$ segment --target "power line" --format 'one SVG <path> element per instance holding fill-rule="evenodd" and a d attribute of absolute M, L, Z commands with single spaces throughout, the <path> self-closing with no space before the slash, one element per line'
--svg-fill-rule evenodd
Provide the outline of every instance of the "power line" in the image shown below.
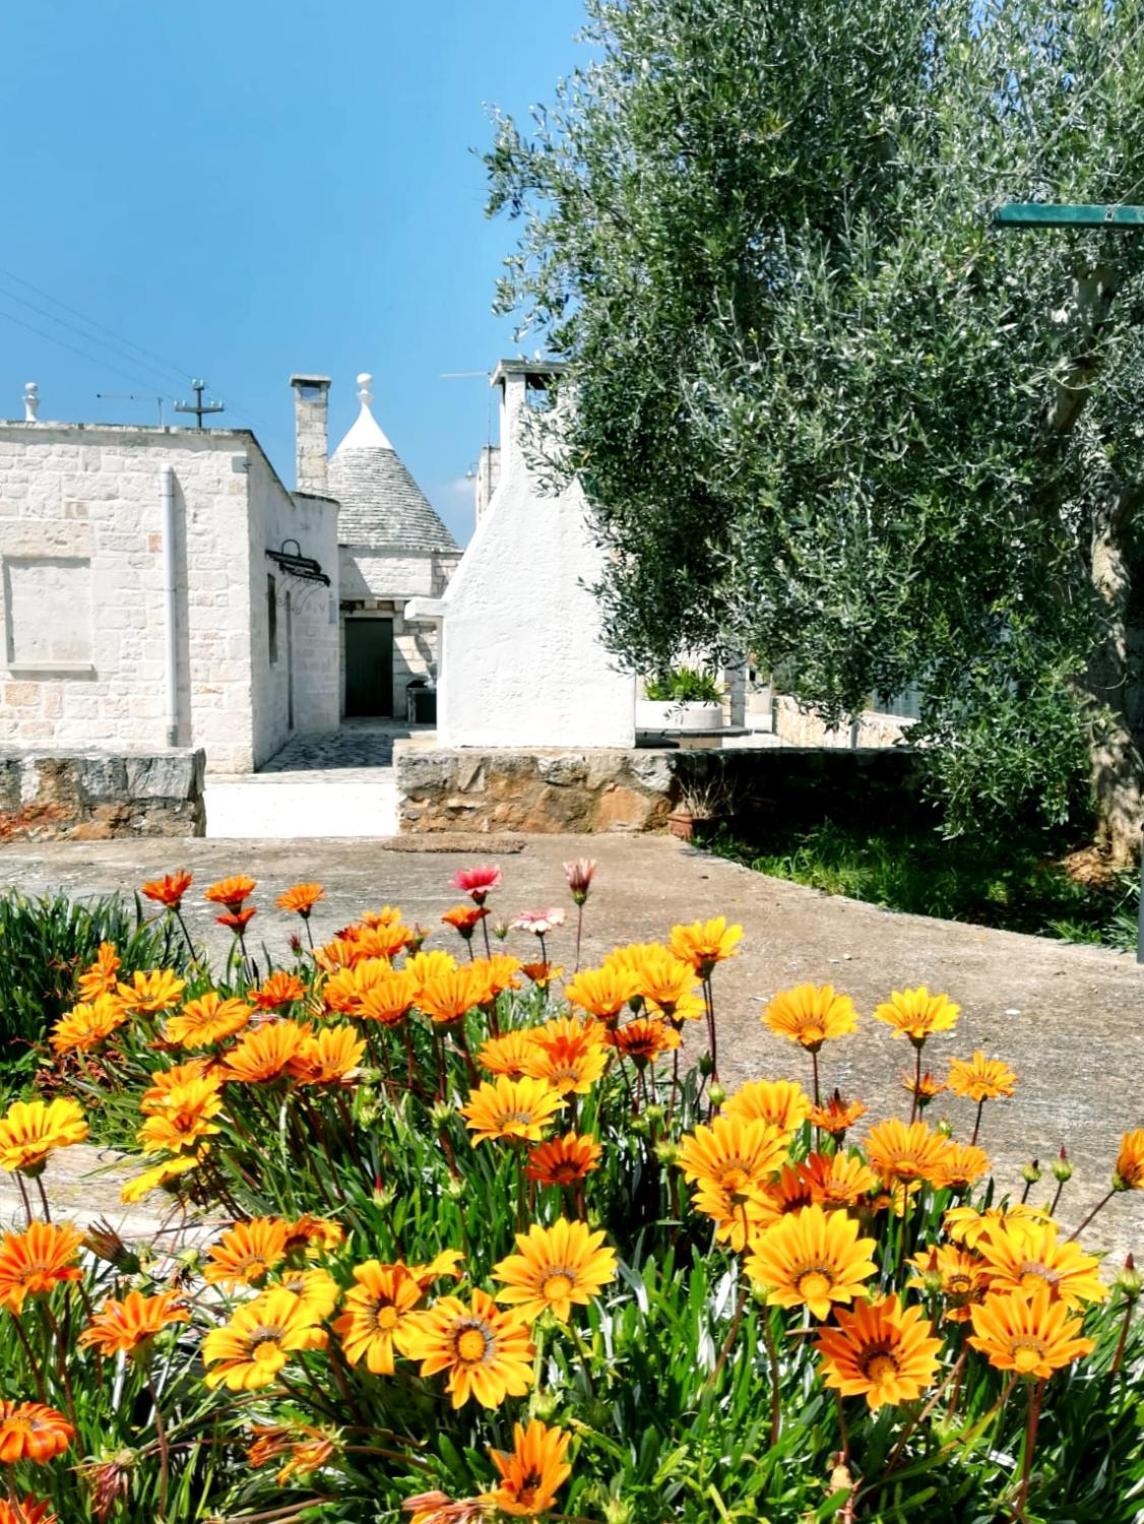
<path fill-rule="evenodd" d="M 102 356 L 94 355 L 59 337 L 43 330 L 0 307 L 0 317 L 60 347 L 68 350 L 100 368 L 111 371 L 136 385 L 147 387 L 153 384 L 136 374 L 126 371 L 108 361 Z M 166 400 L 174 402 L 174 398 L 167 396 Z"/>

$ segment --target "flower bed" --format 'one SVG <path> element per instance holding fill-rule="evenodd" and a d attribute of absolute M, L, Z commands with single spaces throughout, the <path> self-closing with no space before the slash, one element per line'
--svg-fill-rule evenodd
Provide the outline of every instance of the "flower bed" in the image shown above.
<path fill-rule="evenodd" d="M 319 943 L 320 885 L 292 885 L 277 902 L 300 923 L 282 967 L 257 969 L 245 948 L 256 883 L 240 874 L 206 889 L 235 940 L 226 967 L 211 973 L 180 918 L 190 875 L 173 873 L 142 888 L 187 942 L 188 967 L 123 970 L 114 947 L 103 946 L 51 1033 L 50 1102 L 33 1095 L 0 1118 L 0 1165 L 18 1178 L 29 1220 L 1 1244 L 0 1523 L 308 1519 L 450 1524 L 524 1516 L 613 1524 L 683 1520 L 1136 1519 L 1144 1485 L 1136 1271 L 1112 1275 L 1076 1240 L 1103 1200 L 1070 1232 L 1059 1216 L 1070 1167 L 1057 1161 L 1051 1202 L 1033 1198 L 1040 1172 L 1031 1167 L 1020 1200 L 1000 1199 L 988 1171 L 988 1109 L 1013 1097 L 1018 1078 L 1002 1060 L 979 1052 L 931 1071 L 936 1045 L 956 1042 L 957 1004 L 924 988 L 890 993 L 862 1038 L 852 1000 L 825 984 L 778 992 L 762 1015 L 799 1058 L 799 1078 L 759 1078 L 728 1096 L 717 1080 L 718 964 L 738 954 L 741 932 L 721 919 L 672 928 L 664 943 L 620 946 L 598 968 L 559 968 L 550 957 L 558 945 L 575 965 L 594 865 L 567 865 L 576 926 L 551 907 L 493 926 L 501 874 L 491 866 L 455 876 L 464 901 L 441 916 L 457 957 L 386 905 Z M 40 1176 L 49 1154 L 83 1140 L 95 1118 L 105 1132 L 131 1126 L 141 1165 L 123 1195 L 168 1207 L 165 1228 L 149 1245 L 125 1244 L 108 1225 L 54 1222 Z M 912 1052 L 900 1116 L 871 1122 L 861 1101 L 830 1090 L 829 1055 L 837 1042 L 893 1039 Z M 924 1114 L 945 1087 L 977 1103 L 972 1137 L 959 1142 Z M 1144 1130 L 1122 1138 L 1109 1193 L 1144 1188 Z M 512 932 L 535 951 L 523 960 L 506 952 Z M 201 1213 L 222 1219 L 202 1240 Z"/>

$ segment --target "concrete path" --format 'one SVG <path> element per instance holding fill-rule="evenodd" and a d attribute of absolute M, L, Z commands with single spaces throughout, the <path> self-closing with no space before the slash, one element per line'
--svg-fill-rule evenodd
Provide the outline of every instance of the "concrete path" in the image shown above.
<path fill-rule="evenodd" d="M 281 957 L 294 922 L 273 907 L 274 896 L 292 881 L 319 879 L 328 893 L 315 918 L 315 933 L 326 936 L 365 908 L 389 902 L 434 928 L 442 911 L 457 900 L 448 880 L 455 867 L 491 860 L 501 862 L 505 883 L 492 902 L 497 915 L 548 904 L 567 906 L 570 923 L 551 939 L 556 961 L 572 961 L 572 915 L 560 864 L 573 856 L 592 855 L 600 864 L 585 923 L 585 960 L 595 960 L 617 942 L 662 937 L 673 922 L 722 913 L 744 925 L 744 955 L 719 969 L 716 985 L 721 1072 L 728 1087 L 757 1075 L 793 1075 L 810 1082 L 804 1055 L 760 1026 L 760 1005 L 778 989 L 803 981 L 830 981 L 851 994 L 866 1018 L 858 1035 L 827 1046 L 822 1056 L 823 1082 L 868 1101 L 872 1117 L 909 1110 L 897 1080 L 912 1051 L 867 1015 L 894 987 L 924 982 L 960 1001 L 964 1012 L 954 1037 L 932 1039 L 929 1067 L 943 1073 L 948 1056 L 966 1056 L 977 1046 L 1010 1062 L 1021 1078 L 1014 1101 L 987 1105 L 981 1141 L 995 1157 L 1000 1187 L 1020 1192 L 1020 1164 L 1036 1155 L 1047 1165 L 1065 1142 L 1077 1168 L 1060 1210 L 1071 1225 L 1105 1192 L 1122 1130 L 1144 1125 L 1144 973 L 1130 958 L 1105 951 L 889 912 L 765 877 L 661 837 L 471 838 L 460 851 L 449 839 L 416 838 L 391 841 L 131 842 L 8 845 L 0 849 L 0 882 L 35 892 L 61 888 L 74 895 L 133 889 L 143 878 L 183 865 L 195 872 L 196 888 L 188 902 L 194 934 L 225 946 L 196 890 L 227 872 L 249 871 L 260 879 L 253 939 Z M 1085 1237 L 1094 1244 L 1144 1257 L 1144 1191 L 1115 1198 Z M 969 1135 L 972 1107 L 943 1095 L 929 1115 L 949 1114 L 962 1138 Z M 530 939 L 514 933 L 508 948 L 526 955 Z M 1032 1199 L 1048 1196 L 1053 1184 L 1048 1172 Z M 442 927 L 430 945 L 454 946 Z"/>

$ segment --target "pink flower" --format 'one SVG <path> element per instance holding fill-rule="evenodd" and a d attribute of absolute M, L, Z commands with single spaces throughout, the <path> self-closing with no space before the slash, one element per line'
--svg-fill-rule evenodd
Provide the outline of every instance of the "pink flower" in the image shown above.
<path fill-rule="evenodd" d="M 581 858 L 563 864 L 568 885 L 574 902 L 577 906 L 581 906 L 586 902 L 596 867 L 596 860 Z"/>
<path fill-rule="evenodd" d="M 486 864 L 467 869 L 461 869 L 455 872 L 450 882 L 453 887 L 464 893 L 468 894 L 476 905 L 482 905 L 489 892 L 501 884 L 502 878 L 500 867 L 492 864 Z"/>
<path fill-rule="evenodd" d="M 542 937 L 552 929 L 563 925 L 565 920 L 564 910 L 558 907 L 551 907 L 545 910 L 520 913 L 511 923 L 513 929 L 526 931 Z"/>

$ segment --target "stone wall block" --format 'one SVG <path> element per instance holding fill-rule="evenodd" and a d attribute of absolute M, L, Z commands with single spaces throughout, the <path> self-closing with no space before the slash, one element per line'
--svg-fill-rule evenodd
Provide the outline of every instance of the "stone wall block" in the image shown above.
<path fill-rule="evenodd" d="M 205 759 L 203 750 L 169 751 L 150 756 L 131 756 L 111 751 L 49 754 L 11 750 L 0 755 L 0 842 L 12 839 L 99 840 L 140 836 L 183 837 L 205 835 L 204 789 Z"/>
<path fill-rule="evenodd" d="M 195 752 L 173 751 L 168 753 L 127 759 L 126 764 L 127 793 L 133 798 L 186 799 L 192 796 L 196 779 Z"/>

